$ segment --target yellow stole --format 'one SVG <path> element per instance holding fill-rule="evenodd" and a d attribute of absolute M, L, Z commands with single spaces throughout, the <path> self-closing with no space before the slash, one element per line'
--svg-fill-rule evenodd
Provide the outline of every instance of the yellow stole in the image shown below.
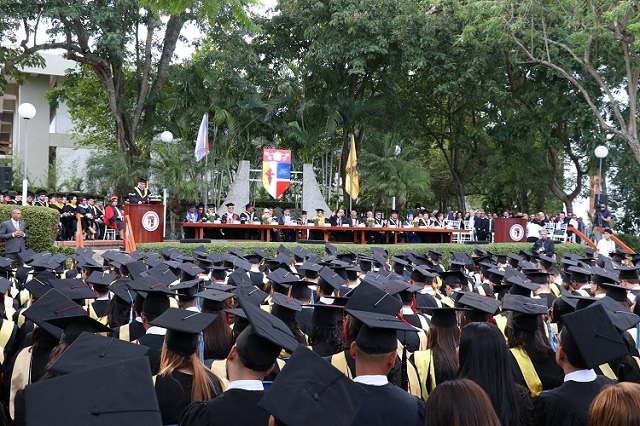
<path fill-rule="evenodd" d="M 14 366 L 13 372 L 11 378 L 10 391 L 9 410 L 11 418 L 15 419 L 15 396 L 18 391 L 25 388 L 29 384 L 31 379 L 30 375 L 31 371 L 32 350 L 32 346 L 30 346 L 25 348 L 17 355 Z"/>
<path fill-rule="evenodd" d="M 422 398 L 426 401 L 429 395 L 429 392 L 427 386 L 427 379 L 430 383 L 430 386 L 432 390 L 436 388 L 435 368 L 432 351 L 429 349 L 421 351 L 417 351 L 413 353 L 413 358 L 420 380 L 422 394 Z"/>
<path fill-rule="evenodd" d="M 523 375 L 523 376 L 532 396 L 534 397 L 538 395 L 542 392 L 543 388 L 541 381 L 530 358 L 524 349 L 520 347 L 515 348 L 510 348 L 510 350 L 514 356 Z"/>

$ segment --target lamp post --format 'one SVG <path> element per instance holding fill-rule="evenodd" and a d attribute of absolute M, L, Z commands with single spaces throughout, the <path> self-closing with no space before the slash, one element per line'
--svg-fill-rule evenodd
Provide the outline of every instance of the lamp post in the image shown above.
<path fill-rule="evenodd" d="M 163 188 L 163 217 L 164 215 L 163 222 L 163 239 L 166 235 L 166 219 L 167 213 L 166 215 L 168 193 L 166 188 Z M 173 134 L 169 131 L 165 130 L 160 134 L 160 138 L 162 142 L 169 144 L 173 141 Z"/>
<path fill-rule="evenodd" d="M 24 174 L 22 190 L 22 204 L 23 206 L 27 205 L 27 188 L 28 184 L 27 175 L 28 141 L 28 126 L 25 122 L 25 134 L 24 157 Z M 33 104 L 27 103 L 21 103 L 18 109 L 19 116 L 25 120 L 29 120 L 33 118 L 36 114 L 36 109 Z"/>
<path fill-rule="evenodd" d="M 598 193 L 598 198 L 597 202 L 599 205 L 601 201 L 602 187 L 602 162 L 604 158 L 608 155 L 608 150 L 606 146 L 602 145 L 596 147 L 594 153 L 597 158 L 599 158 Z"/>

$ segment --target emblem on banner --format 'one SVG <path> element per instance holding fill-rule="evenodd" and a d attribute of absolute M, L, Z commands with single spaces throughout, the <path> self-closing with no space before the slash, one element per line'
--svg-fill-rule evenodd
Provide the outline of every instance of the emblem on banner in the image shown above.
<path fill-rule="evenodd" d="M 290 185 L 291 167 L 291 150 L 263 149 L 263 169 L 262 178 L 263 186 L 272 197 L 276 199 L 281 197 L 283 193 L 287 190 Z"/>

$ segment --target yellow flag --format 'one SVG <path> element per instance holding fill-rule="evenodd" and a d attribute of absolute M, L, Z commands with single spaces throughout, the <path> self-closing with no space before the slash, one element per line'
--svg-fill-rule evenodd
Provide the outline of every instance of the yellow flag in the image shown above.
<path fill-rule="evenodd" d="M 346 165 L 346 169 L 345 190 L 354 200 L 358 198 L 359 192 L 359 180 L 357 168 L 357 158 L 356 153 L 355 140 L 353 134 L 349 136 L 351 136 L 351 146 L 350 151 Z"/>

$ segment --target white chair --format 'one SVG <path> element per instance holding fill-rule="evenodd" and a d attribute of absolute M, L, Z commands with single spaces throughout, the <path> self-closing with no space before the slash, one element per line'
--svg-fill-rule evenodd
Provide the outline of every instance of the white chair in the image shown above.
<path fill-rule="evenodd" d="M 454 242 L 461 243 L 469 242 L 473 240 L 473 229 L 470 228 L 470 221 L 466 220 L 461 223 L 464 224 L 464 229 L 466 230 L 470 230 L 470 232 L 462 232 L 454 234 L 458 237 L 454 238 Z M 461 224 L 459 220 L 458 223 L 458 227 L 454 229 L 461 229 Z"/>
<path fill-rule="evenodd" d="M 553 234 L 551 234 L 552 236 L 552 240 L 555 241 L 560 241 L 566 243 L 568 238 L 567 231 L 567 227 L 568 225 L 564 223 L 560 223 Z"/>
<path fill-rule="evenodd" d="M 103 239 L 106 240 L 116 240 L 116 230 L 112 228 L 108 227 L 106 227 L 104 237 Z"/>

